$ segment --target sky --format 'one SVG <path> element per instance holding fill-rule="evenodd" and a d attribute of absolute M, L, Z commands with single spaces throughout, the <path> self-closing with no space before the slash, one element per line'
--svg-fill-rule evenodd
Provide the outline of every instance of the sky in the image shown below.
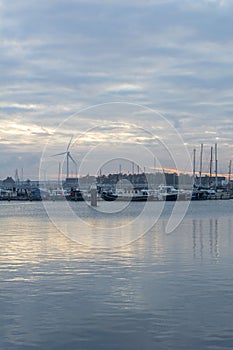
<path fill-rule="evenodd" d="M 153 169 L 152 157 L 156 157 L 157 167 L 167 168 L 179 167 L 179 171 L 191 171 L 192 152 L 195 147 L 199 158 L 200 144 L 204 144 L 203 171 L 208 171 L 209 165 L 210 147 L 218 143 L 219 172 L 227 174 L 229 162 L 233 155 L 233 4 L 233 0 L 101 0 L 48 0 L 44 1 L 28 0 L 0 0 L 0 65 L 1 69 L 0 128 L 0 179 L 15 175 L 15 170 L 26 178 L 37 178 L 40 167 L 54 175 L 57 171 L 58 163 L 62 161 L 62 174 L 66 173 L 65 157 L 50 157 L 65 151 L 72 136 L 70 151 L 79 166 L 83 165 L 83 173 L 95 174 L 106 162 L 118 157 L 137 162 L 148 170 Z M 70 173 L 74 172 L 74 164 L 70 164 Z M 52 165 L 44 164 L 49 158 Z M 188 165 L 187 151 L 191 158 Z"/>

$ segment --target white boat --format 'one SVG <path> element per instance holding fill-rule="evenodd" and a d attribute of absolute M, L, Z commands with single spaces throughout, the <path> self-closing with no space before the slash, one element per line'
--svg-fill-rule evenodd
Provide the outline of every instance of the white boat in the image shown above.
<path fill-rule="evenodd" d="M 0 199 L 8 199 L 16 196 L 16 193 L 12 193 L 14 192 L 10 190 L 2 189 L 0 187 Z"/>
<path fill-rule="evenodd" d="M 178 190 L 173 187 L 174 186 L 160 185 L 158 189 L 158 200 L 163 201 L 176 201 L 178 198 Z"/>
<path fill-rule="evenodd" d="M 55 189 L 51 191 L 50 195 L 53 200 L 63 200 L 67 198 L 65 197 L 69 194 L 68 193 L 66 190 L 58 188 L 59 189 Z"/>

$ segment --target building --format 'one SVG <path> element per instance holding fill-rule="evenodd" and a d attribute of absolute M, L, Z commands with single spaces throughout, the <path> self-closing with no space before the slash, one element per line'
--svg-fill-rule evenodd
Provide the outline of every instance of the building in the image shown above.
<path fill-rule="evenodd" d="M 16 190 L 16 183 L 13 179 L 12 177 L 8 177 L 2 181 L 2 188 L 6 190 L 9 190 L 15 192 Z"/>

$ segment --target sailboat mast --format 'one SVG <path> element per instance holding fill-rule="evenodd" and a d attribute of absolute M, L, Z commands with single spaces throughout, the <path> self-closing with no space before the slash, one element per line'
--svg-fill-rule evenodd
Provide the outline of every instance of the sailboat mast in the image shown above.
<path fill-rule="evenodd" d="M 195 184 L 196 170 L 196 149 L 193 149 L 193 187 Z"/>
<path fill-rule="evenodd" d="M 228 181 L 228 189 L 230 192 L 231 185 L 230 180 L 231 182 L 231 178 L 232 164 L 232 160 L 230 160 L 229 165 Z"/>
<path fill-rule="evenodd" d="M 201 179 L 202 175 L 202 171 L 203 159 L 203 144 L 201 144 L 200 159 L 200 169 L 199 173 L 200 179 L 199 177 L 200 184 L 200 188 L 202 184 L 202 177 Z"/>
<path fill-rule="evenodd" d="M 210 162 L 210 166 L 209 181 L 209 187 L 211 187 L 212 181 L 212 172 L 213 158 L 213 148 L 211 145 L 211 149 Z"/>
<path fill-rule="evenodd" d="M 216 189 L 218 185 L 218 161 L 217 146 L 217 142 L 215 145 L 215 185 Z"/>

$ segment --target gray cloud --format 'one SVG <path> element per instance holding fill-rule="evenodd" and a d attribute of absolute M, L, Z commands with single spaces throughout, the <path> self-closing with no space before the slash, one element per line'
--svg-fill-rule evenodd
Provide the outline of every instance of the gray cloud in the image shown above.
<path fill-rule="evenodd" d="M 27 145 L 29 154 L 34 151 L 34 143 L 42 151 L 44 143 L 52 132 L 63 120 L 84 107 L 105 102 L 124 101 L 146 105 L 159 110 L 179 131 L 186 142 L 193 146 L 203 141 L 212 142 L 219 136 L 218 142 L 227 150 L 223 155 L 225 163 L 232 156 L 231 151 L 224 143 L 230 144 L 232 136 L 232 77 L 233 71 L 232 18 L 233 2 L 229 1 L 200 0 L 195 2 L 178 0 L 162 1 L 155 0 L 141 1 L 89 1 L 57 0 L 42 2 L 24 0 L 17 2 L 2 0 L 0 4 L 1 12 L 1 36 L 2 42 L 0 59 L 1 71 L 1 93 L 0 116 L 2 125 L 8 121 L 14 122 L 21 131 L 17 133 L 15 127 L 7 135 L 1 130 L 0 141 L 9 155 L 9 161 L 4 163 L 5 175 L 13 171 L 10 156 L 14 157 L 14 139 L 17 134 L 16 148 L 25 155 Z M 82 131 L 101 122 L 102 116 L 97 113 L 79 118 L 78 128 Z M 44 128 L 46 132 L 32 131 L 30 135 L 22 130 L 23 125 Z M 111 114 L 104 119 L 132 121 L 133 116 L 115 116 Z M 147 117 L 140 115 L 136 121 L 141 121 Z M 153 126 L 153 117 L 148 117 L 148 122 Z M 66 134 L 73 131 L 67 127 Z M 216 134 L 204 133 L 213 130 Z"/>

